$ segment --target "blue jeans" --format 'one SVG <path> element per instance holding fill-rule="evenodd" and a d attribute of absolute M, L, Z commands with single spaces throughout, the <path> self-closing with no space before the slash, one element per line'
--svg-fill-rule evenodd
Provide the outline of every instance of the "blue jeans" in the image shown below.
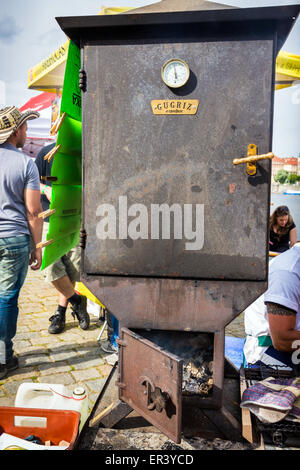
<path fill-rule="evenodd" d="M 21 288 L 25 280 L 28 269 L 30 249 L 30 239 L 29 235 L 21 235 L 13 237 L 0 238 L 0 341 L 4 342 L 5 346 L 5 362 L 7 362 L 13 357 L 13 345 L 12 340 L 16 333 L 18 313 L 18 299 Z"/>
<path fill-rule="evenodd" d="M 108 339 L 113 346 L 117 347 L 116 339 L 120 338 L 119 337 L 119 322 L 116 317 L 109 312 L 107 312 L 107 323 Z"/>

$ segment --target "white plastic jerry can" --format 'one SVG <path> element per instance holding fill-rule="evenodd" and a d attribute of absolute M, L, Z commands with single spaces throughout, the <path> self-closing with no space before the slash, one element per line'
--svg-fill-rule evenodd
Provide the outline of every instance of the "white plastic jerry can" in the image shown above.
<path fill-rule="evenodd" d="M 88 398 L 85 389 L 82 387 L 75 388 L 71 396 L 65 385 L 59 384 L 31 383 L 24 383 L 19 386 L 15 399 L 15 407 L 50 409 L 56 409 L 73 410 L 79 412 L 81 416 L 80 418 L 79 433 L 88 417 Z M 25 418 L 20 417 L 22 424 L 15 424 L 21 426 L 26 426 L 23 422 Z M 39 420 L 38 417 L 33 419 Z"/>
<path fill-rule="evenodd" d="M 79 428 L 79 433 L 80 433 L 89 415 L 88 410 L 88 398 L 85 389 L 82 387 L 78 387 L 73 390 L 72 400 L 71 401 L 72 406 L 74 406 L 73 410 L 78 411 L 80 412 L 81 416 Z"/>

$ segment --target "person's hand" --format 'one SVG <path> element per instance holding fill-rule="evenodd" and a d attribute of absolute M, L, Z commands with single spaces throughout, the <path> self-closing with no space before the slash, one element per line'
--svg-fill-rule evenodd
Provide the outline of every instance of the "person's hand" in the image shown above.
<path fill-rule="evenodd" d="M 42 262 L 42 250 L 41 248 L 37 248 L 33 250 L 32 250 L 30 254 L 29 264 L 32 270 L 36 270 L 40 269 Z"/>
<path fill-rule="evenodd" d="M 52 188 L 51 186 L 47 186 L 44 192 L 44 193 L 47 198 L 49 202 L 51 202 L 52 192 Z"/>

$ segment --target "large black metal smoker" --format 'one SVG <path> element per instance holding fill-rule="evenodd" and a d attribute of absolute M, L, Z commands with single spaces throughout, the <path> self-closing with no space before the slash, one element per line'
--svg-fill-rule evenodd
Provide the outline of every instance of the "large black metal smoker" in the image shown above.
<path fill-rule="evenodd" d="M 275 59 L 299 11 L 299 6 L 192 11 L 183 12 L 59 18 L 58 22 L 66 34 L 80 46 L 86 81 L 83 99 L 83 227 L 88 237 L 82 255 L 82 281 L 120 321 L 119 397 L 174 440 L 180 442 L 182 410 L 188 407 L 217 410 L 220 419 L 230 419 L 222 407 L 224 371 L 224 328 L 267 288 L 268 260 L 268 223 L 270 200 L 270 181 Z M 213 392 L 210 398 L 182 397 L 182 359 L 154 342 L 157 330 L 184 334 L 209 333 L 213 338 Z M 173 58 L 184 60 L 191 73 L 186 84 L 178 88 L 167 86 L 161 78 L 162 65 Z M 152 208 L 163 205 L 165 211 L 158 231 L 151 232 Z M 103 224 L 106 219 L 107 238 L 103 237 Z M 177 233 L 180 220 L 182 231 Z M 171 230 L 164 232 L 167 223 Z"/>

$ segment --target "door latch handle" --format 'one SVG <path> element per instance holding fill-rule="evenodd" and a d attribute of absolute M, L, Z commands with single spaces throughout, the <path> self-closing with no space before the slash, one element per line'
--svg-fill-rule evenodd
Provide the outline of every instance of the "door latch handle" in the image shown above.
<path fill-rule="evenodd" d="M 149 411 L 155 410 L 161 413 L 166 407 L 167 402 L 169 398 L 168 392 L 162 392 L 160 388 L 155 386 L 154 382 L 150 378 L 146 376 L 142 376 L 139 380 L 140 385 L 145 387 L 144 393 L 146 396 L 146 405 Z"/>
<path fill-rule="evenodd" d="M 274 158 L 274 153 L 270 152 L 266 154 L 257 155 L 257 146 L 254 144 L 249 144 L 248 147 L 247 153 L 247 157 L 237 158 L 233 160 L 233 165 L 237 165 L 245 163 L 247 164 L 247 168 L 246 171 L 249 176 L 253 176 L 256 175 L 257 170 L 256 163 L 261 160 L 272 159 Z"/>

